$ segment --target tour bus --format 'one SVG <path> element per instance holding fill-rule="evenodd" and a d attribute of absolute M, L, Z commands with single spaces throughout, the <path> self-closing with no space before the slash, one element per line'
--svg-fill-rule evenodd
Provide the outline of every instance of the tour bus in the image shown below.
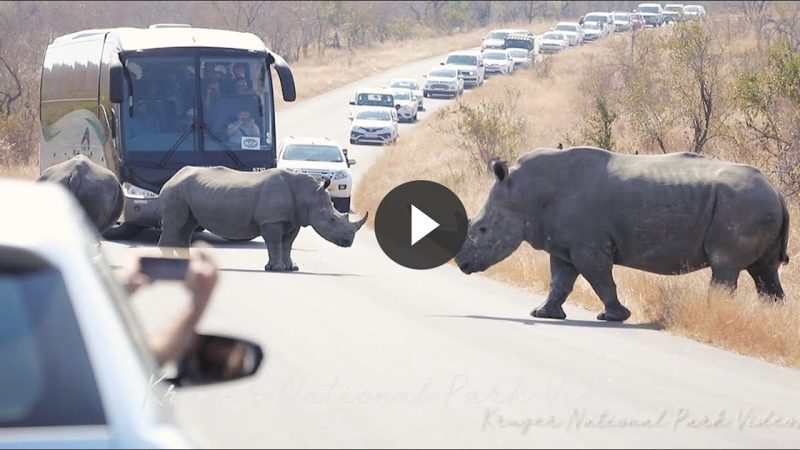
<path fill-rule="evenodd" d="M 159 227 L 158 197 L 161 187 L 183 166 L 225 166 L 242 171 L 262 171 L 276 166 L 276 142 L 272 69 L 278 76 L 284 101 L 295 101 L 295 88 L 292 74 L 285 60 L 268 49 L 261 39 L 250 33 L 196 28 L 181 24 L 158 24 L 145 28 L 121 28 L 84 30 L 56 38 L 47 48 L 42 68 L 40 92 L 40 173 L 50 166 L 83 154 L 114 172 L 121 182 L 125 196 L 125 207 L 118 224 L 106 233 L 108 239 L 127 239 L 145 227 Z"/>

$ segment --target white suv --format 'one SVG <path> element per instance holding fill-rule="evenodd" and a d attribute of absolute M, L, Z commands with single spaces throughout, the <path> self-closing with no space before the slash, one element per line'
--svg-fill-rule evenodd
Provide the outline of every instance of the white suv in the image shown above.
<path fill-rule="evenodd" d="M 353 181 L 350 167 L 357 162 L 348 158 L 347 149 L 343 149 L 338 143 L 328 138 L 296 137 L 288 137 L 282 142 L 278 154 L 277 167 L 318 177 L 327 177 L 332 181 L 328 187 L 335 209 L 343 213 L 349 213 Z"/>
<path fill-rule="evenodd" d="M 460 51 L 450 53 L 441 65 L 456 69 L 463 78 L 465 85 L 474 86 L 479 86 L 484 83 L 485 73 L 484 64 L 481 53 L 470 51 Z"/>

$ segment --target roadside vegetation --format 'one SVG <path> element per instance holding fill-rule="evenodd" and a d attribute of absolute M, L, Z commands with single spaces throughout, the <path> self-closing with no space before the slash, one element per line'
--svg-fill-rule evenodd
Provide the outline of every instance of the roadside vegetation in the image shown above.
<path fill-rule="evenodd" d="M 789 253 L 792 263 L 781 268 L 781 280 L 788 297 L 778 305 L 757 296 L 751 277 L 744 271 L 734 296 L 709 290 L 710 270 L 679 276 L 660 276 L 620 267 L 614 268 L 621 301 L 632 310 L 631 322 L 651 324 L 666 331 L 788 366 L 800 367 L 800 187 L 798 175 L 800 108 L 800 65 L 797 4 L 773 2 L 744 2 L 734 14 L 719 15 L 707 21 L 621 35 L 550 57 L 530 70 L 520 71 L 509 77 L 497 77 L 427 121 L 382 155 L 356 189 L 354 200 L 357 211 L 374 211 L 384 195 L 396 185 L 415 179 L 427 179 L 447 185 L 461 198 L 471 217 L 480 211 L 493 180 L 486 168 L 488 159 L 495 155 L 512 162 L 524 152 L 539 147 L 594 145 L 625 153 L 654 154 L 687 150 L 756 166 L 765 173 L 786 196 L 792 217 Z M 547 254 L 523 245 L 515 254 L 488 271 L 487 275 L 543 295 L 548 291 L 550 275 Z M 603 306 L 586 281 L 580 278 L 568 302 L 597 311 Z M 531 298 L 530 310 L 539 304 Z"/>

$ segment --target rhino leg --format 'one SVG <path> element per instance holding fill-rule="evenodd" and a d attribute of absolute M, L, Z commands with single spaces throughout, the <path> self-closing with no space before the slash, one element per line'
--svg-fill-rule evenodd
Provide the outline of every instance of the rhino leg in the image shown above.
<path fill-rule="evenodd" d="M 532 311 L 531 316 L 540 318 L 565 319 L 566 315 L 562 307 L 568 296 L 572 291 L 579 272 L 571 263 L 551 255 L 550 260 L 551 277 L 550 288 L 547 298 L 543 304 Z"/>
<path fill-rule="evenodd" d="M 290 270 L 285 264 L 283 260 L 283 246 L 284 226 L 281 224 L 263 224 L 260 228 L 261 234 L 267 246 L 269 260 L 265 267 L 265 271 L 273 271 L 280 272 Z"/>
<path fill-rule="evenodd" d="M 289 271 L 298 271 L 299 267 L 292 262 L 291 256 L 291 252 L 294 240 L 295 240 L 301 228 L 297 227 L 289 231 L 284 235 L 282 243 L 282 259 L 284 264 Z"/>
<path fill-rule="evenodd" d="M 712 277 L 711 282 L 712 286 L 721 287 L 731 292 L 735 291 L 737 288 L 740 269 L 736 268 L 721 266 L 716 266 L 712 265 Z"/>
<path fill-rule="evenodd" d="M 767 297 L 771 298 L 776 301 L 784 299 L 784 292 L 781 285 L 778 273 L 778 265 L 771 265 L 769 266 L 752 266 L 747 269 L 749 273 L 755 282 L 758 294 Z"/>
<path fill-rule="evenodd" d="M 589 282 L 595 292 L 604 304 L 605 310 L 597 315 L 597 319 L 605 321 L 623 322 L 629 318 L 631 314 L 629 310 L 620 303 L 617 296 L 617 289 L 612 275 L 613 263 L 610 257 L 602 252 L 596 251 L 578 251 L 573 257 L 573 262 L 581 275 Z"/>
<path fill-rule="evenodd" d="M 190 247 L 192 235 L 200 223 L 196 220 L 190 213 L 181 224 L 168 224 L 165 220 L 162 224 L 162 229 L 158 244 L 159 247 L 181 247 L 186 248 Z"/>

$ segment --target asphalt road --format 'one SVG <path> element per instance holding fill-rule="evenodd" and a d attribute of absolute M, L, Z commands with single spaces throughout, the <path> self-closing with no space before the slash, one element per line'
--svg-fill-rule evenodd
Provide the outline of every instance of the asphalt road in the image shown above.
<path fill-rule="evenodd" d="M 306 228 L 301 231 L 293 253 L 301 273 L 263 273 L 267 255 L 261 239 L 233 245 L 207 235 L 222 271 L 219 289 L 201 325 L 201 331 L 246 337 L 264 345 L 269 358 L 256 376 L 229 384 L 180 389 L 174 399 L 177 417 L 192 435 L 213 446 L 322 447 L 629 447 L 652 446 L 687 447 L 790 447 L 800 443 L 800 373 L 641 326 L 607 324 L 594 321 L 594 313 L 568 306 L 569 321 L 533 320 L 527 313 L 543 299 L 480 276 L 465 276 L 450 264 L 430 271 L 416 271 L 397 266 L 381 252 L 371 229 L 362 229 L 351 248 L 337 248 Z M 349 102 L 356 87 L 382 84 L 395 76 L 419 76 L 442 58 L 435 58 L 362 80 L 279 112 L 279 133 L 328 136 L 347 144 Z M 161 283 L 133 299 L 148 329 L 157 329 L 187 302 L 180 286 Z M 138 242 L 103 243 L 112 264 L 121 265 L 131 254 L 155 245 L 155 233 L 145 233 Z M 348 146 L 359 165 L 354 167 L 356 180 L 385 148 L 370 146 Z M 425 99 L 429 115 L 447 101 Z M 401 124 L 401 138 L 414 127 Z"/>

